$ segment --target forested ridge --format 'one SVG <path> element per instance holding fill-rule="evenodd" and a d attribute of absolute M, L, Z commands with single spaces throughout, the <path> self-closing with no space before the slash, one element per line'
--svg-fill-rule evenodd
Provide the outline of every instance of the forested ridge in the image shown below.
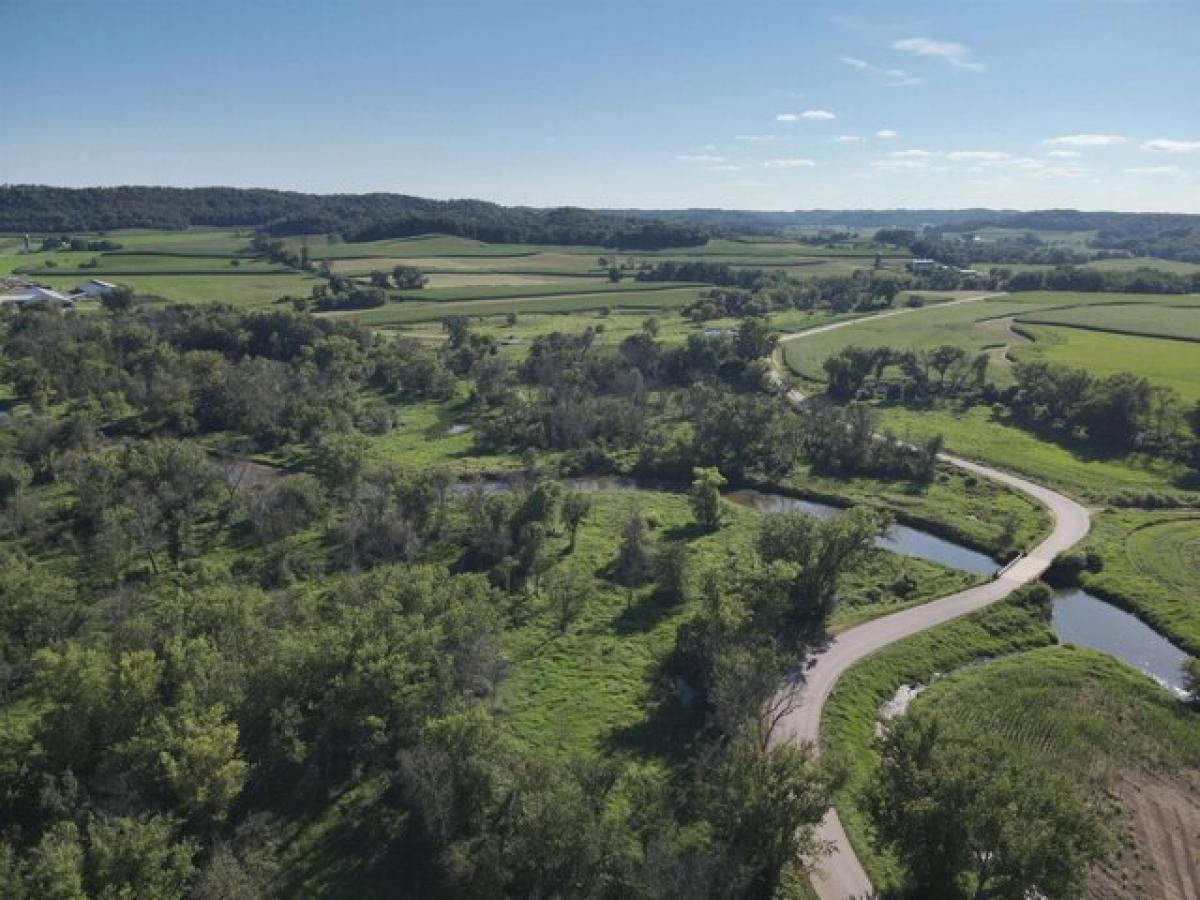
<path fill-rule="evenodd" d="M 126 228 L 183 228 L 191 226 L 220 226 L 263 230 L 275 236 L 336 233 L 353 242 L 412 236 L 434 232 L 499 243 L 540 243 L 646 249 L 704 244 L 709 232 L 692 224 L 638 220 L 572 207 L 549 208 L 508 207 L 478 200 L 436 200 L 391 193 L 321 195 L 260 189 L 217 187 L 189 188 L 131 186 L 77 189 L 29 185 L 0 186 L 0 231 L 23 232 L 99 231 Z"/>

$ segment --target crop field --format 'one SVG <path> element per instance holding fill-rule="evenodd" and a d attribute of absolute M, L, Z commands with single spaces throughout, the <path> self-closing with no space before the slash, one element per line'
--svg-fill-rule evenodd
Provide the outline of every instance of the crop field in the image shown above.
<path fill-rule="evenodd" d="M 784 360 L 791 371 L 809 382 L 824 382 L 823 361 L 844 347 L 852 345 L 869 346 L 885 345 L 901 349 L 927 349 L 943 344 L 953 344 L 977 351 L 996 346 L 998 342 L 996 334 L 983 325 L 988 321 L 1030 310 L 1030 304 L 1005 297 L 971 302 L 942 309 L 924 309 L 915 313 L 891 317 L 783 344 Z"/>
<path fill-rule="evenodd" d="M 271 274 L 294 274 L 294 270 L 280 264 L 253 257 L 231 257 L 227 255 L 199 255 L 135 254 L 122 251 L 105 253 L 76 252 L 45 254 L 36 254 L 37 265 L 18 264 L 14 271 L 35 277 L 52 276 L 74 270 L 82 277 L 99 277 L 116 275 L 171 274 L 189 274 L 236 275 L 246 273 Z M 47 266 L 47 262 L 54 262 L 54 266 Z"/>
<path fill-rule="evenodd" d="M 1147 512 L 1115 509 L 1099 515 L 1083 548 L 1100 553 L 1105 564 L 1101 572 L 1084 574 L 1084 584 L 1090 590 L 1131 610 L 1192 654 L 1200 656 L 1200 516 L 1195 513 Z"/>
<path fill-rule="evenodd" d="M 1005 356 L 1019 358 L 1036 354 L 1059 363 L 1081 366 L 1099 375 L 1135 369 L 1153 381 L 1175 387 L 1186 397 L 1196 397 L 1200 388 L 1200 348 L 1179 340 L 1147 340 L 1083 331 L 1089 321 L 1113 331 L 1140 328 L 1139 334 L 1190 340 L 1200 329 L 1200 303 L 1192 298 L 1150 295 L 1078 294 L 1059 292 L 1034 292 L 1004 295 L 939 310 L 923 310 L 913 315 L 894 316 L 846 329 L 783 344 L 783 359 L 791 371 L 809 383 L 824 383 L 823 361 L 848 345 L 870 346 L 885 345 L 901 349 L 922 350 L 949 343 L 973 352 L 992 351 L 993 361 L 988 377 L 1004 385 L 1011 380 Z M 1036 329 L 1020 323 L 1045 322 L 1072 326 Z M 1012 331 L 1011 323 L 1020 324 L 1020 333 Z M 1029 336 L 1038 338 L 1031 346 Z"/>
<path fill-rule="evenodd" d="M 317 280 L 314 276 L 297 272 L 283 275 L 264 274 L 252 275 L 152 275 L 122 276 L 118 282 L 130 285 L 137 294 L 172 302 L 226 303 L 248 309 L 269 307 L 285 294 L 307 296 Z M 38 281 L 46 283 L 56 290 L 68 290 L 93 275 L 82 273 L 69 275 L 38 276 Z"/>
<path fill-rule="evenodd" d="M 646 262 L 698 259 L 740 267 L 765 267 L 803 278 L 848 274 L 873 262 L 878 249 L 860 241 L 821 246 L 786 240 L 715 240 L 702 247 L 668 249 L 656 252 L 623 252 L 599 247 L 489 243 L 442 234 L 352 243 L 312 234 L 283 241 L 296 252 L 305 247 L 311 259 L 328 263 L 333 273 L 363 279 L 376 269 L 388 273 L 398 265 L 416 266 L 429 278 L 425 289 L 393 293 L 386 307 L 320 314 L 353 318 L 375 326 L 396 327 L 437 321 L 449 315 L 501 318 L 510 314 L 571 315 L 592 311 L 667 312 L 683 308 L 698 296 L 702 286 L 680 282 L 637 282 L 628 271 Z M 53 251 L 19 255 L 20 236 L 0 236 L 0 274 L 17 272 L 59 290 L 69 290 L 88 278 L 101 277 L 128 285 L 144 298 L 173 302 L 225 302 L 244 308 L 265 308 L 287 297 L 307 297 L 321 278 L 254 254 L 249 231 L 198 228 L 179 231 L 134 230 L 76 236 L 117 241 L 122 246 L 116 251 Z M 780 315 L 777 328 L 803 327 L 811 319 L 805 313 Z M 627 276 L 615 284 L 607 278 L 608 261 L 626 267 Z M 883 250 L 884 267 L 899 267 L 906 254 Z"/>
<path fill-rule="evenodd" d="M 574 312 L 604 309 L 631 309 L 652 312 L 658 310 L 677 310 L 693 302 L 703 291 L 698 288 L 660 287 L 654 290 L 615 292 L 584 291 L 570 294 L 555 293 L 539 296 L 513 295 L 458 302 L 417 302 L 395 303 L 371 310 L 329 314 L 350 317 L 369 325 L 393 325 L 440 320 L 452 315 L 473 317 L 533 313 Z"/>
<path fill-rule="evenodd" d="M 1059 327 L 1019 325 L 1021 332 L 1028 331 L 1035 341 L 1013 348 L 1017 359 L 1041 358 L 1056 364 L 1081 368 L 1098 377 L 1132 371 L 1154 384 L 1174 388 L 1186 402 L 1200 401 L 1200 343 L 1181 340 L 1133 336 Z"/>
<path fill-rule="evenodd" d="M 1144 303 L 1092 305 L 1025 313 L 1020 315 L 1016 321 L 1036 324 L 1064 325 L 1077 328 L 1131 335 L 1171 338 L 1200 342 L 1200 298 L 1164 298 L 1150 308 Z"/>

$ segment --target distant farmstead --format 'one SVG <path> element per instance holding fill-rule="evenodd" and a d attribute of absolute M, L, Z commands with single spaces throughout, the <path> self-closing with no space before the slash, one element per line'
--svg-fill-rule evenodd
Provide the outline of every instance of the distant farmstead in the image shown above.
<path fill-rule="evenodd" d="M 908 262 L 907 267 L 910 272 L 915 274 L 933 271 L 939 266 L 935 260 L 926 258 L 914 258 Z"/>
<path fill-rule="evenodd" d="M 81 294 L 91 298 L 97 298 L 102 297 L 113 291 L 118 287 L 115 284 L 105 281 L 97 279 L 91 279 L 77 287 L 73 292 L 75 294 Z"/>

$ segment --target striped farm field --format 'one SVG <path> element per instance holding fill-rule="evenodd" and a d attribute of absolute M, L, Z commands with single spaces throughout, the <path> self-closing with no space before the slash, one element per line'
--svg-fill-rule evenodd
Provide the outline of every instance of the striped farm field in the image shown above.
<path fill-rule="evenodd" d="M 1067 327 L 1022 324 L 1016 327 L 1033 338 L 1033 343 L 1014 348 L 1012 352 L 1019 361 L 1038 357 L 1053 363 L 1084 369 L 1094 376 L 1102 377 L 1123 372 L 1133 372 L 1154 384 L 1174 388 L 1186 402 L 1200 400 L 1200 342 L 1118 334 Z"/>
<path fill-rule="evenodd" d="M 595 292 L 576 294 L 553 294 L 546 296 L 505 297 L 456 302 L 421 302 L 391 303 L 377 309 L 331 314 L 341 316 L 351 316 L 364 324 L 382 326 L 437 321 L 450 316 L 502 316 L 511 313 L 569 313 L 602 309 L 641 310 L 650 313 L 659 310 L 677 310 L 694 301 L 702 291 L 694 287 L 661 287 L 655 290 L 635 292 Z"/>
<path fill-rule="evenodd" d="M 1017 322 L 1068 326 L 1076 328 L 1133 335 L 1200 341 L 1200 299 L 1184 297 L 1164 297 L 1149 310 L 1144 303 L 1094 305 L 1061 309 L 1044 310 L 1019 316 Z"/>

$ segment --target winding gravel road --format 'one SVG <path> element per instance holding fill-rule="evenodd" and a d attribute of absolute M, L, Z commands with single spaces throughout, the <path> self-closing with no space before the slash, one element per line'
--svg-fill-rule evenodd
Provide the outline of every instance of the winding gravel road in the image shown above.
<path fill-rule="evenodd" d="M 941 461 L 1011 487 L 1047 507 L 1054 519 L 1053 531 L 1043 542 L 1000 572 L 994 580 L 853 628 L 837 636 L 803 673 L 799 673 L 781 688 L 781 695 L 791 708 L 778 725 L 771 739 L 776 742 L 805 741 L 819 749 L 820 725 L 823 708 L 840 676 L 858 661 L 892 643 L 931 628 L 1001 600 L 1021 586 L 1039 578 L 1057 554 L 1070 548 L 1086 535 L 1091 525 L 1088 510 L 1070 498 L 1023 478 L 952 455 L 941 454 Z M 844 900 L 873 896 L 874 889 L 851 846 L 835 809 L 830 810 L 817 833 L 832 849 L 813 876 L 813 885 L 821 900 Z M 917 313 L 919 309 L 906 309 L 820 327 L 785 338 L 789 342 L 832 330 L 895 315 Z M 792 390 L 787 396 L 794 406 L 804 402 L 804 394 Z M 957 304 L 986 299 L 984 295 L 951 302 Z M 950 304 L 922 309 L 938 309 Z"/>

